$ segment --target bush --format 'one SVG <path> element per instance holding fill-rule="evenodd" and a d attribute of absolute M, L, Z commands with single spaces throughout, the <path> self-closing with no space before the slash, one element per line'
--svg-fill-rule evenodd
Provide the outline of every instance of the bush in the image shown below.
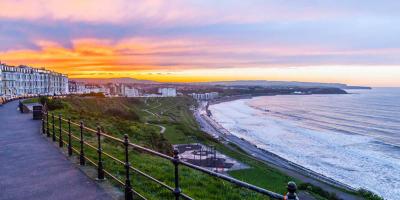
<path fill-rule="evenodd" d="M 362 188 L 358 190 L 357 193 L 359 194 L 363 197 L 368 200 L 383 200 L 383 198 L 372 192 L 366 189 Z"/>
<path fill-rule="evenodd" d="M 64 108 L 64 104 L 62 100 L 60 99 L 50 99 L 46 96 L 43 96 L 38 99 L 38 102 L 43 105 L 47 105 L 48 109 L 51 110 L 62 109 Z"/>
<path fill-rule="evenodd" d="M 131 120 L 138 121 L 140 118 L 138 114 L 133 110 L 129 109 L 127 110 L 123 110 L 115 108 L 111 108 L 104 111 L 103 114 L 110 116 L 112 116 L 127 120 Z"/>
<path fill-rule="evenodd" d="M 331 193 L 326 191 L 319 187 L 313 185 L 309 183 L 301 183 L 298 187 L 299 190 L 306 190 L 313 193 L 317 194 L 322 197 L 327 198 L 329 200 L 339 200 L 339 199 L 336 194 L 337 193 Z"/>
<path fill-rule="evenodd" d="M 48 104 L 49 98 L 46 96 L 42 96 L 39 98 L 39 102 L 43 105 L 45 105 L 47 102 Z"/>
<path fill-rule="evenodd" d="M 78 96 L 85 97 L 92 97 L 101 98 L 105 98 L 105 97 L 104 93 L 96 93 L 92 92 L 87 94 L 82 94 Z"/>
<path fill-rule="evenodd" d="M 51 110 L 63 109 L 64 107 L 64 105 L 61 99 L 50 99 L 52 100 L 48 100 L 47 105 L 48 109 Z"/>

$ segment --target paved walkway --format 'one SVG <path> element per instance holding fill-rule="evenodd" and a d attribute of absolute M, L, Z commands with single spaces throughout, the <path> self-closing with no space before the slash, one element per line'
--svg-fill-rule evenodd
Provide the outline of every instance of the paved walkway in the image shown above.
<path fill-rule="evenodd" d="M 63 155 L 58 148 L 40 134 L 40 127 L 41 121 L 36 121 L 32 120 L 32 114 L 20 114 L 17 110 L 18 101 L 14 101 L 0 107 L 0 200 L 15 200 L 19 199 L 42 200 L 50 199 L 65 200 L 76 200 L 83 199 L 87 200 L 96 199 L 112 199 L 108 195 Z"/>

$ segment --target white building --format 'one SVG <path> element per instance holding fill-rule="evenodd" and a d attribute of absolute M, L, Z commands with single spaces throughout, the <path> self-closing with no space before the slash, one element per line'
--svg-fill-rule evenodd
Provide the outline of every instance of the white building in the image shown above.
<path fill-rule="evenodd" d="M 159 94 L 160 92 L 161 96 L 166 97 L 173 97 L 177 96 L 176 89 L 177 88 L 159 88 L 158 91 Z"/>
<path fill-rule="evenodd" d="M 16 67 L 0 63 L 0 96 L 8 98 L 11 97 L 27 96 L 32 95 L 61 95 L 68 94 L 68 79 L 66 75 L 59 73 L 43 69 L 38 69 L 26 66 L 21 65 Z"/>
<path fill-rule="evenodd" d="M 106 95 L 108 95 L 110 93 L 110 89 L 104 86 L 98 85 L 91 85 L 87 84 L 89 85 L 84 85 L 84 88 L 82 93 L 84 94 L 95 93 L 102 93 Z"/>
<path fill-rule="evenodd" d="M 74 94 L 81 94 L 85 93 L 85 84 L 80 82 L 70 80 L 68 83 L 69 89 L 69 93 Z"/>
<path fill-rule="evenodd" d="M 123 89 L 123 96 L 128 97 L 136 97 L 140 96 L 139 90 L 135 88 L 125 87 Z"/>
<path fill-rule="evenodd" d="M 217 98 L 219 94 L 217 93 L 219 92 L 211 92 L 209 93 L 193 93 L 188 95 L 192 96 L 194 99 L 199 100 L 211 100 Z"/>
<path fill-rule="evenodd" d="M 101 88 L 99 87 L 87 87 L 86 89 L 85 87 L 84 93 L 100 93 L 101 92 Z"/>
<path fill-rule="evenodd" d="M 102 93 L 106 95 L 109 95 L 110 93 L 110 89 L 104 86 L 101 86 L 100 89 L 100 93 Z"/>

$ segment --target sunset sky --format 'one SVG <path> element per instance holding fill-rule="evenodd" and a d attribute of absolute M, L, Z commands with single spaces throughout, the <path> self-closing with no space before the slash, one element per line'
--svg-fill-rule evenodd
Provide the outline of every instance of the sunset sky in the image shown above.
<path fill-rule="evenodd" d="M 0 61 L 12 65 L 24 64 L 39 67 L 43 67 L 65 73 L 74 78 L 85 77 L 129 77 L 171 82 L 180 81 L 251 80 L 283 80 L 337 82 L 359 85 L 384 86 L 400 86 L 400 1 L 390 0 L 285 0 L 281 1 L 259 0 L 170 0 L 166 1 L 102 0 L 91 1 L 73 0 L 64 1 L 42 0 L 0 0 Z"/>

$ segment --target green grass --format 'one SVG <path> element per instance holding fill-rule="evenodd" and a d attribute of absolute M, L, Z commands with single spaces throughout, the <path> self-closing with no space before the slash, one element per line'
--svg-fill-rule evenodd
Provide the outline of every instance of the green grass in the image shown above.
<path fill-rule="evenodd" d="M 166 129 L 166 132 L 165 130 L 164 135 L 170 143 L 175 144 L 180 144 L 191 143 L 195 142 L 195 140 L 188 137 L 180 130 L 176 128 L 176 125 L 170 125 L 162 124 Z"/>
<path fill-rule="evenodd" d="M 34 103 L 38 103 L 39 101 L 39 99 L 37 98 L 29 98 L 31 99 L 26 99 L 22 101 L 22 103 L 29 104 Z"/>
<path fill-rule="evenodd" d="M 263 167 L 256 167 L 252 166 L 253 168 L 241 170 L 238 170 L 229 172 L 229 176 L 230 175 L 236 178 L 253 184 L 263 188 L 268 188 L 272 190 L 272 191 L 276 191 L 285 192 L 282 188 L 285 188 L 287 182 L 293 180 L 293 179 L 287 176 L 283 176 L 279 173 L 275 171 L 267 169 Z M 283 183 L 280 185 L 276 185 L 276 183 Z"/>

